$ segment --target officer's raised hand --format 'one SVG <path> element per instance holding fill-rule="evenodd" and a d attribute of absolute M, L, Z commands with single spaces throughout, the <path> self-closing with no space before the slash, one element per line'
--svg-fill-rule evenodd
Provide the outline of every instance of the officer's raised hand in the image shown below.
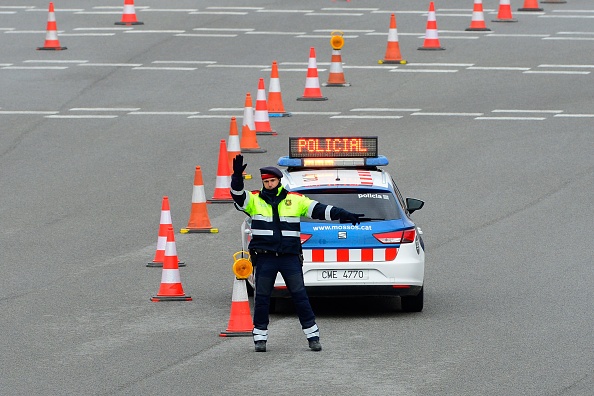
<path fill-rule="evenodd" d="M 241 154 L 237 154 L 233 159 L 233 171 L 234 175 L 236 175 L 241 176 L 246 168 L 248 164 L 243 164 L 243 157 Z"/>

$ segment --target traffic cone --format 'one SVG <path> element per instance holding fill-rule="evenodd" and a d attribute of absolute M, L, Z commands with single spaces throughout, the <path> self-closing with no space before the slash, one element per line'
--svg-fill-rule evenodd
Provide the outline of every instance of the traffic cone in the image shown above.
<path fill-rule="evenodd" d="M 328 100 L 328 97 L 323 97 L 321 92 L 318 75 L 317 64 L 315 52 L 315 48 L 311 46 L 310 50 L 310 54 L 308 63 L 308 67 L 304 92 L 302 97 L 301 97 L 296 100 L 307 101 L 321 101 Z"/>
<path fill-rule="evenodd" d="M 249 128 L 250 117 L 253 122 L 253 116 L 252 99 L 249 91 L 246 95 L 244 113 L 244 117 L 242 129 L 242 135 L 240 141 L 240 151 L 243 153 L 262 153 L 267 151 L 261 148 L 258 143 L 257 140 L 255 128 Z M 246 117 L 248 119 L 246 122 Z"/>
<path fill-rule="evenodd" d="M 233 168 L 233 160 L 237 155 L 241 153 L 241 148 L 240 143 L 237 126 L 236 117 L 231 117 L 230 127 L 230 131 L 229 136 L 227 142 L 227 150 L 229 162 L 229 168 L 231 172 Z M 243 171 L 243 175 L 244 179 L 251 179 L 252 176 Z"/>
<path fill-rule="evenodd" d="M 217 176 L 216 177 L 216 183 L 213 197 L 207 202 L 214 203 L 220 203 L 233 202 L 230 191 L 230 187 L 231 177 L 228 160 L 228 156 L 225 139 L 220 139 L 220 145 Z"/>
<path fill-rule="evenodd" d="M 500 2 L 497 17 L 496 19 L 492 20 L 492 22 L 517 22 L 517 19 L 513 18 L 511 9 L 510 0 L 500 0 Z"/>
<path fill-rule="evenodd" d="M 545 9 L 538 7 L 538 0 L 525 0 L 522 8 L 518 8 L 518 11 L 542 11 Z"/>
<path fill-rule="evenodd" d="M 264 83 L 264 79 L 260 77 L 259 81 L 256 102 L 256 106 L 254 115 L 255 129 L 257 135 L 271 135 L 276 136 L 277 134 L 271 127 L 268 114 L 268 107 L 266 101 L 266 95 Z"/>
<path fill-rule="evenodd" d="M 231 309 L 230 312 L 230 316 L 227 329 L 219 334 L 221 337 L 244 336 L 252 336 L 253 325 L 250 311 L 250 307 L 248 298 L 246 280 L 234 278 Z"/>
<path fill-rule="evenodd" d="M 341 49 L 332 49 L 331 63 L 329 73 L 328 81 L 322 85 L 329 87 L 348 87 L 352 85 L 346 82 L 342 66 Z"/>
<path fill-rule="evenodd" d="M 389 28 L 388 37 L 388 41 L 385 56 L 383 60 L 378 61 L 379 64 L 405 64 L 408 62 L 402 59 L 399 44 L 397 31 L 397 27 L 395 14 L 391 14 L 390 24 Z"/>
<path fill-rule="evenodd" d="M 146 267 L 162 267 L 164 262 L 165 255 L 165 251 L 167 239 L 167 230 L 169 226 L 172 226 L 172 222 L 168 197 L 164 196 L 162 200 L 162 207 L 160 217 L 160 224 L 159 228 L 156 252 L 154 258 L 152 262 L 147 263 Z M 181 262 L 177 262 L 179 267 L 185 266 L 185 263 Z"/>
<path fill-rule="evenodd" d="M 253 104 L 251 94 L 247 93 L 244 107 L 244 111 L 242 125 L 243 126 L 247 125 L 252 132 L 253 130 L 256 134 L 256 129 L 255 125 Z"/>
<path fill-rule="evenodd" d="M 49 2 L 49 11 L 47 25 L 45 42 L 43 47 L 38 47 L 37 50 L 66 50 L 68 47 L 61 47 L 59 41 L 57 31 L 57 26 L 55 17 L 54 6 L 53 2 Z"/>
<path fill-rule="evenodd" d="M 218 229 L 211 226 L 210 220 L 208 215 L 205 194 L 202 174 L 200 166 L 196 166 L 195 172 L 190 216 L 187 227 L 180 230 L 181 233 L 218 233 Z"/>
<path fill-rule="evenodd" d="M 471 23 L 469 28 L 465 29 L 467 31 L 489 31 L 492 29 L 487 28 L 484 19 L 482 0 L 474 0 L 474 4 L 472 16 Z"/>
<path fill-rule="evenodd" d="M 120 22 L 115 22 L 115 25 L 143 25 L 144 23 L 138 21 L 136 15 L 134 5 L 134 0 L 124 0 L 124 6 L 122 18 Z"/>
<path fill-rule="evenodd" d="M 178 265 L 178 260 L 173 227 L 169 226 L 167 229 L 167 236 L 165 252 L 165 259 L 163 266 L 160 288 L 157 294 L 150 299 L 154 302 L 169 301 L 192 301 L 191 297 L 185 294 L 181 283 Z"/>
<path fill-rule="evenodd" d="M 429 5 L 428 19 L 426 28 L 426 32 L 423 46 L 418 48 L 418 50 L 445 50 L 445 48 L 441 47 L 439 40 L 436 19 L 435 10 L 433 1 L 431 1 Z"/>
<path fill-rule="evenodd" d="M 269 117 L 284 117 L 291 116 L 291 113 L 285 111 L 282 99 L 282 95 L 280 85 L 280 81 L 278 71 L 278 66 L 276 61 L 273 61 L 272 64 L 271 73 L 269 82 L 268 101 L 268 109 Z"/>

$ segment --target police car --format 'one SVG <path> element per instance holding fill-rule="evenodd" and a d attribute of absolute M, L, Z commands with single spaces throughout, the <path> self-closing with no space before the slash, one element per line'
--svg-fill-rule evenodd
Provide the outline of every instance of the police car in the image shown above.
<path fill-rule="evenodd" d="M 284 167 L 282 184 L 287 190 L 301 193 L 316 201 L 343 208 L 351 212 L 364 214 L 359 225 L 301 218 L 301 239 L 303 254 L 303 270 L 305 285 L 310 296 L 400 296 L 402 310 L 409 312 L 420 312 L 423 308 L 423 292 L 425 255 L 421 229 L 411 220 L 410 215 L 423 207 L 424 201 L 412 198 L 403 198 L 391 176 L 379 167 L 388 165 L 388 159 L 378 154 L 378 137 L 289 137 L 289 156 L 279 158 L 278 165 Z M 271 311 L 277 298 L 291 297 L 279 273 L 276 280 L 271 301 Z M 242 224 L 243 248 L 246 251 L 251 237 L 249 216 Z M 253 273 L 248 280 L 248 288 L 251 293 L 255 288 Z"/>

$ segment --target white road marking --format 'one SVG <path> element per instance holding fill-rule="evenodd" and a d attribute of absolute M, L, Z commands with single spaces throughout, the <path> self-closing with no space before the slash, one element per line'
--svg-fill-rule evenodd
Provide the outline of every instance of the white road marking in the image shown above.
<path fill-rule="evenodd" d="M 59 70 L 68 69 L 68 66 L 7 66 L 1 68 L 3 69 L 18 70 Z"/>
<path fill-rule="evenodd" d="M 137 111 L 141 109 L 139 108 L 72 108 L 68 110 L 71 111 L 111 111 L 128 112 Z"/>
<path fill-rule="evenodd" d="M 131 30 L 123 32 L 126 33 L 169 33 L 173 34 L 175 33 L 179 34 L 181 33 L 185 33 L 185 30 Z"/>
<path fill-rule="evenodd" d="M 84 63 L 89 62 L 86 60 L 24 60 L 23 63 Z"/>
<path fill-rule="evenodd" d="M 0 115 L 47 115 L 60 113 L 57 111 L 0 111 Z"/>
<path fill-rule="evenodd" d="M 264 35 L 304 35 L 307 33 L 305 32 L 288 32 L 268 31 L 249 31 L 244 34 Z"/>
<path fill-rule="evenodd" d="M 468 67 L 467 70 L 494 70 L 513 71 L 525 71 L 530 70 L 530 68 L 518 67 L 478 67 L 472 66 L 474 67 Z"/>
<path fill-rule="evenodd" d="M 236 34 L 218 34 L 198 33 L 179 33 L 181 34 L 176 34 L 176 36 L 181 37 L 217 37 L 221 38 L 224 37 L 231 38 L 239 36 Z"/>
<path fill-rule="evenodd" d="M 376 116 L 368 115 L 370 116 L 360 115 L 335 115 L 337 116 L 332 116 L 329 118 L 338 119 L 399 119 L 404 117 L 402 116 Z"/>
<path fill-rule="evenodd" d="M 416 109 L 396 108 L 357 108 L 349 110 L 352 111 L 361 111 L 380 112 L 417 112 L 422 110 L 420 109 Z"/>
<path fill-rule="evenodd" d="M 339 112 L 291 112 L 291 114 L 296 115 L 334 115 L 338 115 L 341 113 Z"/>
<path fill-rule="evenodd" d="M 496 109 L 491 111 L 494 113 L 550 113 L 554 114 L 563 112 L 563 110 L 534 110 L 514 109 Z"/>
<path fill-rule="evenodd" d="M 591 73 L 588 71 L 525 71 L 522 73 L 531 74 L 556 74 L 575 75 L 586 75 Z"/>
<path fill-rule="evenodd" d="M 84 63 L 86 64 L 81 64 L 78 66 L 87 66 L 106 67 L 139 67 L 143 65 L 141 64 L 137 64 L 117 63 Z"/>
<path fill-rule="evenodd" d="M 555 117 L 559 117 L 576 118 L 594 118 L 594 114 L 557 114 L 553 116 Z"/>
<path fill-rule="evenodd" d="M 161 111 L 149 112 L 133 111 L 126 114 L 131 115 L 195 115 L 201 113 L 199 112 L 169 112 Z"/>
<path fill-rule="evenodd" d="M 594 65 L 557 65 L 547 64 L 543 64 L 538 66 L 539 67 L 561 68 L 594 68 Z"/>
<path fill-rule="evenodd" d="M 188 14 L 197 15 L 246 15 L 249 13 L 245 12 L 241 12 L 223 11 L 218 12 L 216 11 L 204 11 L 202 12 L 198 11 L 196 12 L 191 12 Z"/>
<path fill-rule="evenodd" d="M 544 117 L 476 117 L 475 120 L 506 120 L 504 121 L 511 120 L 525 121 L 538 120 L 546 120 L 546 118 Z"/>
<path fill-rule="evenodd" d="M 255 12 L 272 13 L 310 13 L 315 11 L 313 10 L 272 10 L 260 9 L 262 10 L 258 10 Z"/>
<path fill-rule="evenodd" d="M 171 60 L 173 61 L 154 61 L 151 63 L 156 64 L 216 64 L 216 61 L 177 61 Z"/>
<path fill-rule="evenodd" d="M 115 115 L 46 115 L 45 118 L 66 119 L 111 119 L 116 118 L 119 116 Z"/>
<path fill-rule="evenodd" d="M 149 67 L 141 66 L 139 67 L 135 67 L 131 69 L 134 70 L 153 70 L 172 71 L 192 71 L 197 70 L 197 68 L 185 67 Z"/>
<path fill-rule="evenodd" d="M 311 13 L 307 13 L 304 15 L 309 16 L 362 16 L 365 14 L 359 13 L 322 13 L 315 12 Z"/>
<path fill-rule="evenodd" d="M 457 70 L 445 69 L 390 69 L 389 72 L 401 72 L 422 73 L 455 73 L 459 71 Z"/>
<path fill-rule="evenodd" d="M 415 113 L 410 114 L 414 116 L 418 115 L 425 116 L 425 115 L 430 116 L 460 116 L 467 117 L 465 116 L 474 117 L 481 116 L 485 113 L 450 113 L 430 112 L 415 112 Z"/>

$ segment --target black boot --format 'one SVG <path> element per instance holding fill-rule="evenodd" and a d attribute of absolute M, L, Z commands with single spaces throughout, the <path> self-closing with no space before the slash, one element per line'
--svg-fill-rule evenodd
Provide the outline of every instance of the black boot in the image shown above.
<path fill-rule="evenodd" d="M 309 348 L 313 351 L 321 351 L 322 349 L 321 343 L 320 342 L 318 338 L 314 338 L 316 339 L 310 339 L 308 340 L 309 344 Z"/>
<path fill-rule="evenodd" d="M 256 341 L 254 342 L 255 346 L 255 352 L 266 352 L 266 341 L 262 340 L 258 341 Z"/>

